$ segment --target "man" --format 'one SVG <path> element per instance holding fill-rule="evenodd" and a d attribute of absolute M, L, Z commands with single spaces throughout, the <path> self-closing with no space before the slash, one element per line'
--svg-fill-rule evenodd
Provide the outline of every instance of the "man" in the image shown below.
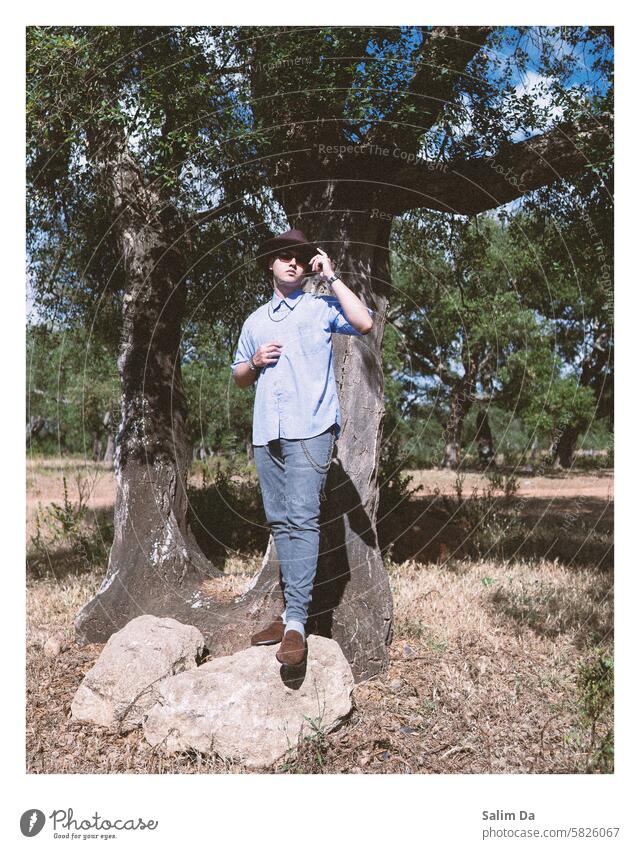
<path fill-rule="evenodd" d="M 272 275 L 273 294 L 269 302 L 252 313 L 244 322 L 232 367 L 234 380 L 241 389 L 256 383 L 253 422 L 254 454 L 267 521 L 273 536 L 281 571 L 286 607 L 281 618 L 251 637 L 252 646 L 282 643 L 275 656 L 283 666 L 299 666 L 306 656 L 306 621 L 318 559 L 320 499 L 329 468 L 335 440 L 339 437 L 341 418 L 332 362 L 331 333 L 362 335 L 372 330 L 372 313 L 334 272 L 332 261 L 323 249 L 311 247 L 303 231 L 294 229 L 265 241 L 260 249 L 259 264 Z M 331 289 L 331 296 L 319 296 L 301 291 L 306 273 L 319 273 Z"/>

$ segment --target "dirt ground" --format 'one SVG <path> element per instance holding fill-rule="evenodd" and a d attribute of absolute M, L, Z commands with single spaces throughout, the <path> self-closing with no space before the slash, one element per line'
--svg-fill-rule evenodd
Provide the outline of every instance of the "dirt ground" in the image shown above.
<path fill-rule="evenodd" d="M 34 529 L 33 520 L 37 508 L 53 502 L 61 504 L 63 500 L 63 475 L 67 477 L 68 495 L 71 500 L 77 500 L 79 487 L 83 487 L 88 494 L 87 503 L 91 510 L 111 508 L 115 505 L 116 484 L 111 464 L 89 462 L 83 465 L 73 460 L 27 460 L 27 541 L 31 538 Z M 608 504 L 613 503 L 613 471 L 590 472 L 564 472 L 548 476 L 518 476 L 519 489 L 518 498 L 537 499 L 570 499 L 577 500 L 593 498 Z M 430 498 L 436 488 L 449 496 L 455 493 L 456 473 L 450 470 L 431 469 L 409 471 L 412 487 L 422 485 L 423 489 L 414 496 L 414 500 Z M 487 479 L 480 472 L 465 472 L 463 478 L 463 492 L 465 496 L 470 496 L 474 488 L 481 490 L 487 483 Z M 198 481 L 197 475 L 190 475 L 189 482 L 196 485 Z"/>
<path fill-rule="evenodd" d="M 584 692 L 580 684 L 584 668 L 613 646 L 613 568 L 602 552 L 612 549 L 613 479 L 610 473 L 521 478 L 517 496 L 520 515 L 547 528 L 562 521 L 552 533 L 566 542 L 557 557 L 463 558 L 441 528 L 452 526 L 444 519 L 430 517 L 429 505 L 435 489 L 454 495 L 455 473 L 428 470 L 413 475 L 426 489 L 404 506 L 404 528 L 395 527 L 394 557 L 386 559 L 394 600 L 394 633 L 388 670 L 376 679 L 358 685 L 353 692 L 354 709 L 340 728 L 330 733 L 306 733 L 296 755 L 286 756 L 268 772 L 377 773 L 571 773 L 612 771 L 612 760 L 603 756 L 612 722 L 612 705 L 594 719 L 585 718 Z M 166 756 L 152 749 L 137 730 L 122 736 L 73 721 L 69 706 L 78 685 L 99 654 L 101 646 L 76 647 L 72 620 L 79 607 L 95 593 L 105 571 L 103 567 L 82 574 L 64 573 L 27 579 L 27 771 L 33 773 L 244 773 L 242 765 L 193 754 Z M 40 463 L 28 469 L 28 498 L 31 518 L 37 506 L 62 500 L 62 472 L 68 476 L 70 498 L 74 499 L 74 464 Z M 230 597 L 243 591 L 259 566 L 259 558 L 230 561 L 219 591 Z M 97 509 L 112 507 L 115 485 L 111 471 L 97 468 L 88 504 Z M 51 635 L 59 636 L 63 651 L 49 657 L 42 648 Z M 484 482 L 468 473 L 464 482 L 465 498 Z"/>
<path fill-rule="evenodd" d="M 591 497 L 609 501 L 613 500 L 613 470 L 600 470 L 596 472 L 562 471 L 551 474 L 528 476 L 520 472 L 516 477 L 519 487 L 517 497 L 534 498 L 568 498 Z M 436 487 L 448 494 L 453 494 L 455 490 L 456 472 L 449 470 L 430 469 L 407 472 L 412 477 L 411 486 L 423 485 L 424 489 L 416 497 L 427 498 Z M 465 471 L 463 475 L 463 494 L 469 497 L 474 487 L 481 489 L 487 485 L 487 478 L 481 472 Z"/>

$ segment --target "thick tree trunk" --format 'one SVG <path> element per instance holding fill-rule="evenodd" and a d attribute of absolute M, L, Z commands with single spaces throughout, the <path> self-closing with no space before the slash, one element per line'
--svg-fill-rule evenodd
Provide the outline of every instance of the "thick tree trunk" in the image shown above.
<path fill-rule="evenodd" d="M 108 433 L 105 451 L 103 459 L 104 462 L 109 462 L 113 463 L 115 458 L 115 440 L 113 434 L 110 432 Z"/>
<path fill-rule="evenodd" d="M 105 452 L 103 457 L 103 461 L 113 463 L 115 456 L 115 441 L 113 431 L 113 417 L 111 412 L 107 412 L 104 417 L 103 422 L 104 427 L 107 433 L 107 438 Z"/>
<path fill-rule="evenodd" d="M 142 184 L 133 162 L 124 155 L 112 168 L 117 213 L 128 286 L 123 305 L 123 326 L 118 364 L 122 390 L 120 427 L 116 439 L 115 475 L 117 483 L 114 538 L 106 577 L 95 598 L 88 602 L 77 615 L 75 625 L 81 642 L 102 642 L 136 616 L 146 613 L 182 617 L 185 607 L 195 603 L 202 581 L 218 573 L 202 554 L 187 526 L 187 502 L 185 490 L 189 465 L 185 434 L 186 404 L 181 381 L 179 344 L 184 295 L 179 251 L 171 244 L 177 235 L 170 215 L 159 220 L 160 202 Z"/>
<path fill-rule="evenodd" d="M 384 413 L 381 350 L 388 295 L 388 252 L 389 224 L 371 217 L 370 206 L 361 197 L 336 198 L 333 207 L 343 211 L 327 215 L 327 198 L 315 203 L 313 208 L 321 211 L 313 218 L 291 216 L 294 226 L 300 226 L 328 252 L 345 283 L 374 310 L 376 317 L 372 331 L 365 337 L 333 336 L 334 365 L 342 416 L 342 431 L 337 444 L 337 455 L 329 472 L 322 521 L 321 549 L 311 611 L 312 619 L 318 633 L 332 637 L 338 641 L 351 665 L 357 680 L 362 680 L 383 671 L 389 665 L 387 648 L 392 638 L 393 607 L 389 581 L 379 548 L 376 529 L 378 498 L 377 470 L 382 438 L 382 421 Z"/>
<path fill-rule="evenodd" d="M 27 449 L 31 448 L 31 441 L 36 439 L 45 426 L 45 419 L 39 415 L 35 417 L 31 417 L 29 423 L 26 428 L 26 439 Z"/>
<path fill-rule="evenodd" d="M 462 360 L 465 365 L 465 373 L 463 377 L 454 377 L 450 372 L 446 381 L 451 387 L 451 402 L 450 411 L 443 435 L 444 448 L 443 453 L 442 467 L 456 469 L 460 466 L 461 458 L 461 445 L 462 429 L 467 415 L 473 403 L 476 383 L 478 376 L 484 365 L 484 361 L 481 357 L 483 352 L 479 348 L 469 349 L 464 345 L 462 353 Z"/>
<path fill-rule="evenodd" d="M 568 425 L 563 428 L 560 437 L 555 444 L 554 467 L 567 469 L 571 468 L 579 434 L 579 430 L 572 425 Z"/>

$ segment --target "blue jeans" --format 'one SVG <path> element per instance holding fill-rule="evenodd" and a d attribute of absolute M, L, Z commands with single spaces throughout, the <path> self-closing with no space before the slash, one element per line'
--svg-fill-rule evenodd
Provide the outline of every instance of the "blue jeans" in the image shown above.
<path fill-rule="evenodd" d="M 263 446 L 254 446 L 254 454 L 266 518 L 274 540 L 284 587 L 287 621 L 295 620 L 305 625 L 317 566 L 320 532 L 319 527 L 320 501 L 330 464 L 335 440 L 335 425 L 320 434 L 306 439 L 276 439 Z"/>

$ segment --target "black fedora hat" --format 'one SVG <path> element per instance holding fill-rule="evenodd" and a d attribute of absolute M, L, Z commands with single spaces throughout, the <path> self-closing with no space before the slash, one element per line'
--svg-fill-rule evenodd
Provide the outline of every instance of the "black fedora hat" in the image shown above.
<path fill-rule="evenodd" d="M 298 229 L 291 229 L 277 236 L 270 237 L 259 245 L 257 261 L 260 266 L 267 270 L 270 259 L 276 254 L 284 249 L 295 249 L 296 254 L 299 255 L 301 260 L 308 264 L 314 255 L 318 252 L 316 248 L 310 244 L 308 239 L 304 232 Z"/>

